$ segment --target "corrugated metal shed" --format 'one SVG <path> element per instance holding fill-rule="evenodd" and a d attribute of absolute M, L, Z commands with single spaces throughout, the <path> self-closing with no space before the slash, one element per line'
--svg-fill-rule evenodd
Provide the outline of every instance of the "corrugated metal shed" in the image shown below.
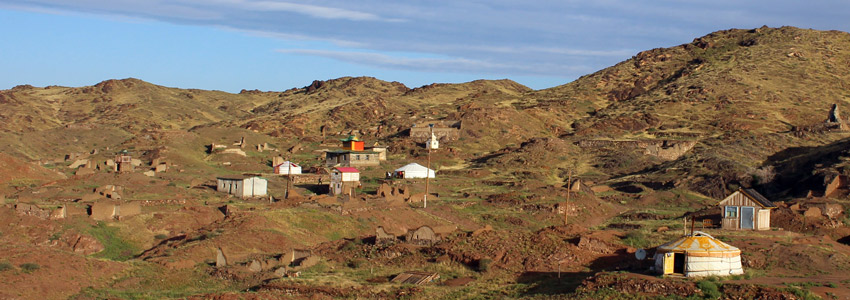
<path fill-rule="evenodd" d="M 396 276 L 391 282 L 395 283 L 410 284 L 419 285 L 428 283 L 434 280 L 439 279 L 439 274 L 431 272 L 407 271 Z"/>

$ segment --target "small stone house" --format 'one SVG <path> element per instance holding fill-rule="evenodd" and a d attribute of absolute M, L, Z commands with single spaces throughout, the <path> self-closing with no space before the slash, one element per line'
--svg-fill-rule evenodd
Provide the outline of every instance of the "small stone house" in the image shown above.
<path fill-rule="evenodd" d="M 258 176 L 239 176 L 235 177 L 217 177 L 217 191 L 226 193 L 238 196 L 242 198 L 246 198 L 266 196 L 268 183 L 266 179 Z"/>
<path fill-rule="evenodd" d="M 360 174 L 359 170 L 353 167 L 335 167 L 331 173 L 331 180 L 329 188 L 330 195 L 352 194 L 354 189 L 360 186 Z"/>
<path fill-rule="evenodd" d="M 376 142 L 373 146 L 364 147 L 366 151 L 371 151 L 377 153 L 379 162 L 380 161 L 386 161 L 387 159 L 387 155 L 388 147 L 384 145 L 381 145 Z"/>
<path fill-rule="evenodd" d="M 114 172 L 121 172 L 119 173 L 128 172 L 133 172 L 135 165 L 133 164 L 133 160 L 131 155 L 129 155 L 129 152 L 124 151 L 116 155 L 115 159 Z"/>
<path fill-rule="evenodd" d="M 770 212 L 777 206 L 753 189 L 740 189 L 721 201 L 718 205 L 723 207 L 722 214 L 721 228 L 735 230 L 770 230 Z"/>
<path fill-rule="evenodd" d="M 371 151 L 355 151 L 344 150 L 340 151 L 328 151 L 325 153 L 326 159 L 326 166 L 331 167 L 337 166 L 350 167 L 372 166 L 376 166 L 380 165 L 380 153 Z"/>

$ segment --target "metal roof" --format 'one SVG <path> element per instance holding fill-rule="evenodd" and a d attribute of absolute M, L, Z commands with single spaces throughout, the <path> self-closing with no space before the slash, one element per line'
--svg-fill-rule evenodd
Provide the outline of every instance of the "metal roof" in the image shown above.
<path fill-rule="evenodd" d="M 353 167 L 335 167 L 335 169 L 343 173 L 358 173 L 361 172 L 357 169 Z"/>
<path fill-rule="evenodd" d="M 360 140 L 357 136 L 353 135 L 349 135 L 346 139 L 341 139 L 339 140 L 345 142 L 356 141 L 360 141 Z"/>
<path fill-rule="evenodd" d="M 438 273 L 428 272 L 412 271 L 408 271 L 400 274 L 393 278 L 392 282 L 395 283 L 411 284 L 418 285 L 427 283 L 439 278 L 440 277 Z"/>
<path fill-rule="evenodd" d="M 778 207 L 762 195 L 755 190 L 750 188 L 751 189 L 741 189 L 740 191 L 749 198 L 766 208 L 773 208 Z"/>

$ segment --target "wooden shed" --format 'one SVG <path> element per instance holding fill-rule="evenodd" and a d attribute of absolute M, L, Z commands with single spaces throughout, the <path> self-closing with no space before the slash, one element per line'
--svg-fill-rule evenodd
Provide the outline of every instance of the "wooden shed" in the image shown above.
<path fill-rule="evenodd" d="M 753 189 L 740 189 L 721 201 L 718 205 L 723 207 L 722 216 L 721 229 L 744 230 L 770 230 L 770 211 L 777 206 L 767 199 L 762 195 Z"/>

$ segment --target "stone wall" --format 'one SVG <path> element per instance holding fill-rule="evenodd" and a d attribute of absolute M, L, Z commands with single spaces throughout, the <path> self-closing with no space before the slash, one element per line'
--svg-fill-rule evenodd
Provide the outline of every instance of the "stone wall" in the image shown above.
<path fill-rule="evenodd" d="M 460 130 L 461 122 L 459 121 L 436 121 L 434 122 L 422 123 L 416 124 L 410 128 L 410 137 L 417 141 L 422 142 L 426 141 L 430 136 L 431 130 L 427 124 L 431 123 L 435 124 L 433 131 L 434 135 L 441 141 L 453 141 L 458 139 Z"/>
<path fill-rule="evenodd" d="M 577 143 L 579 147 L 586 149 L 599 148 L 628 149 L 644 149 L 644 154 L 653 156 L 668 160 L 673 160 L 677 159 L 692 149 L 698 141 L 659 140 L 582 140 Z"/>

